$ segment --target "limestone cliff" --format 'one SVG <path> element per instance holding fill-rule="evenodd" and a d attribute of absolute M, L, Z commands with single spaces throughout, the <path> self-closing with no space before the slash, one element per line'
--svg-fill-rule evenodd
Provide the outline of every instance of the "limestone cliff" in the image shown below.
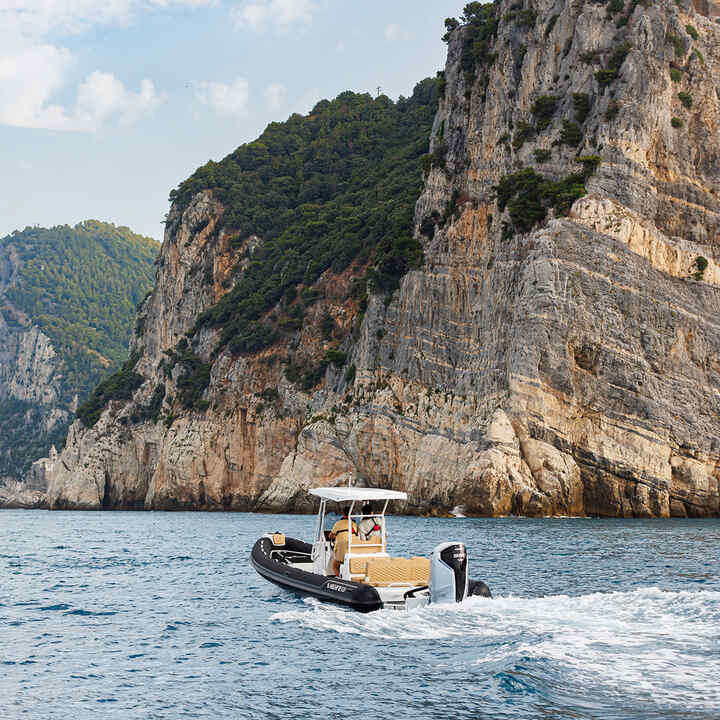
<path fill-rule="evenodd" d="M 215 229 L 225 209 L 209 189 L 170 211 L 155 290 L 140 310 L 135 370 L 141 377 L 131 401 L 111 401 L 93 428 L 76 421 L 61 456 L 48 465 L 48 503 L 55 508 L 225 508 L 259 510 L 307 510 L 306 488 L 354 477 L 365 483 L 408 490 L 407 512 L 443 512 L 460 504 L 468 514 L 593 514 L 613 516 L 699 516 L 720 514 L 720 35 L 715 2 L 505 1 L 483 8 L 471 3 L 463 22 L 448 24 L 448 60 L 414 225 L 424 250 L 424 265 L 407 273 L 389 301 L 371 290 L 363 316 L 346 291 L 350 275 L 326 273 L 318 283 L 323 295 L 294 335 L 256 354 L 233 354 L 213 328 L 196 326 L 198 318 L 232 287 L 263 238 Z M 343 351 L 311 390 L 302 390 L 278 357 L 289 351 L 322 356 L 329 345 L 318 328 L 329 314 Z M 209 380 L 200 403 L 188 411 L 177 401 L 187 377 L 173 357 L 188 352 L 208 366 Z"/>
<path fill-rule="evenodd" d="M 4 473 L 0 473 L 0 503 L 11 506 L 32 507 L 43 505 L 46 485 L 26 479 L 6 436 L 11 432 L 22 437 L 22 447 L 27 449 L 31 444 L 33 436 L 45 437 L 49 443 L 56 430 L 63 429 L 71 418 L 71 410 L 59 405 L 62 377 L 57 355 L 48 337 L 6 301 L 0 316 L 0 407 L 2 411 L 2 421 L 9 426 L 2 441 Z M 0 298 L 17 281 L 21 264 L 14 246 L 0 247 Z"/>

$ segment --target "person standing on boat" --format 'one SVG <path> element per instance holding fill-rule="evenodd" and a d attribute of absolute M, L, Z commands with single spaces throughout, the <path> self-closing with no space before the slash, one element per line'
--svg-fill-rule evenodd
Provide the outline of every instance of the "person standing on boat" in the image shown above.
<path fill-rule="evenodd" d="M 335 523 L 329 534 L 330 541 L 334 541 L 334 574 L 339 575 L 340 571 L 340 567 L 344 560 L 348 547 L 348 529 L 351 528 L 353 535 L 358 535 L 358 530 L 354 521 L 351 522 L 348 518 L 349 510 L 349 506 L 342 507 L 342 518 Z"/>

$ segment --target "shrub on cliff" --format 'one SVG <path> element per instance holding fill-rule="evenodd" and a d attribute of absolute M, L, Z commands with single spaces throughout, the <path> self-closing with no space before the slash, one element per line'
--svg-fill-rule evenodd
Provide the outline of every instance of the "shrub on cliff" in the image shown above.
<path fill-rule="evenodd" d="M 551 122 L 559 102 L 559 97 L 544 95 L 537 98 L 531 107 L 531 112 L 535 118 L 536 124 L 538 130 L 544 130 L 549 126 Z"/>
<path fill-rule="evenodd" d="M 448 43 L 453 32 L 460 26 L 460 22 L 455 17 L 451 17 L 445 19 L 444 23 L 446 31 L 442 38 L 443 42 Z"/>
<path fill-rule="evenodd" d="M 565 120 L 563 120 L 563 123 L 560 136 L 560 144 L 566 144 L 572 147 L 576 147 L 581 143 L 583 138 L 581 128 L 576 122 Z"/>
<path fill-rule="evenodd" d="M 519 150 L 525 142 L 531 139 L 535 134 L 535 130 L 532 125 L 524 121 L 518 121 L 513 138 L 513 147 L 515 150 Z"/>
<path fill-rule="evenodd" d="M 578 158 L 584 169 L 580 172 L 573 173 L 558 181 L 551 180 L 531 168 L 525 168 L 503 177 L 494 189 L 498 206 L 502 213 L 507 207 L 515 231 L 528 232 L 538 223 L 545 219 L 548 209 L 552 208 L 559 214 L 563 215 L 568 212 L 573 202 L 586 194 L 585 182 L 595 172 L 601 161 L 599 156 L 591 155 Z M 502 234 L 506 237 L 513 235 L 509 229 Z"/>
<path fill-rule="evenodd" d="M 494 188 L 499 209 L 503 211 L 507 207 L 514 225 L 519 232 L 527 232 L 537 223 L 546 217 L 547 211 L 544 192 L 545 178 L 531 168 L 525 168 L 502 178 Z"/>
<path fill-rule="evenodd" d="M 695 268 L 693 275 L 694 279 L 701 282 L 704 278 L 704 273 L 708 266 L 709 262 L 705 257 L 701 256 L 697 256 L 697 257 L 693 264 Z"/>
<path fill-rule="evenodd" d="M 183 406 L 189 409 L 203 410 L 207 407 L 201 398 L 210 381 L 211 365 L 205 362 L 199 357 L 191 352 L 186 352 L 177 360 L 182 369 L 177 380 L 178 397 Z"/>
<path fill-rule="evenodd" d="M 692 108 L 693 100 L 692 95 L 686 92 L 679 92 L 678 97 L 682 104 L 688 109 Z"/>
<path fill-rule="evenodd" d="M 620 69 L 631 49 L 630 42 L 624 42 L 614 48 L 608 59 L 606 66 L 594 74 L 601 88 L 605 87 L 612 83 L 619 75 Z"/>
<path fill-rule="evenodd" d="M 336 349 L 328 349 L 325 354 L 324 359 L 328 364 L 331 363 L 337 367 L 341 367 L 345 364 L 346 358 L 346 354 L 343 352 Z"/>
<path fill-rule="evenodd" d="M 520 27 L 524 29 L 531 29 L 535 25 L 537 17 L 536 11 L 532 8 L 526 9 L 522 9 L 522 7 L 515 7 L 515 6 L 502 17 L 505 22 L 515 22 Z"/>
<path fill-rule="evenodd" d="M 320 326 L 322 333 L 323 339 L 327 341 L 331 339 L 333 333 L 336 327 L 335 321 L 331 313 L 325 310 L 321 319 Z"/>
<path fill-rule="evenodd" d="M 135 392 L 143 382 L 144 378 L 134 370 L 139 358 L 139 354 L 133 354 L 126 362 L 119 371 L 102 381 L 95 389 L 87 401 L 78 408 L 77 415 L 86 427 L 91 427 L 95 425 L 107 404 L 112 400 L 130 400 Z"/>
<path fill-rule="evenodd" d="M 666 40 L 673 45 L 675 54 L 678 57 L 682 57 L 685 51 L 684 48 L 684 43 L 682 39 L 673 33 L 667 33 Z"/>
<path fill-rule="evenodd" d="M 147 420 L 151 420 L 153 423 L 157 423 L 159 419 L 166 391 L 166 387 L 164 383 L 160 383 L 155 388 L 147 405 L 140 407 L 137 414 L 132 417 L 133 421 L 136 422 Z"/>
<path fill-rule="evenodd" d="M 460 62 L 462 70 L 464 71 L 467 84 L 471 85 L 476 75 L 478 66 L 491 64 L 494 59 L 491 49 L 492 43 L 497 33 L 498 24 L 497 9 L 495 3 L 487 3 L 473 2 L 466 5 L 462 17 L 466 28 Z M 487 85 L 487 74 L 484 74 L 484 84 Z"/>
<path fill-rule="evenodd" d="M 596 172 L 602 161 L 600 155 L 586 155 L 575 158 L 583 165 L 583 169 L 582 173 L 584 182 L 586 180 Z"/>
<path fill-rule="evenodd" d="M 318 385 L 322 380 L 328 365 L 330 361 L 324 358 L 317 365 L 308 359 L 301 359 L 293 358 L 287 365 L 285 369 L 285 374 L 288 380 L 299 385 L 301 389 L 307 391 Z"/>
<path fill-rule="evenodd" d="M 611 101 L 608 106 L 605 115 L 605 120 L 610 121 L 614 120 L 619 114 L 620 106 L 616 101 Z"/>
<path fill-rule="evenodd" d="M 448 151 L 447 142 L 441 139 L 435 145 L 433 152 L 423 157 L 423 163 L 425 163 L 425 157 L 429 158 L 429 168 L 422 167 L 426 175 L 429 171 L 430 167 L 445 168 L 446 159 Z"/>
<path fill-rule="evenodd" d="M 583 124 L 587 118 L 590 111 L 590 99 L 588 93 L 573 93 L 573 105 L 575 112 L 575 119 L 578 123 Z"/>
<path fill-rule="evenodd" d="M 557 182 L 551 182 L 546 185 L 545 191 L 545 195 L 551 207 L 555 209 L 558 214 L 563 215 L 567 214 L 574 201 L 585 195 L 587 191 L 584 184 L 586 179 L 584 173 L 574 173 Z"/>

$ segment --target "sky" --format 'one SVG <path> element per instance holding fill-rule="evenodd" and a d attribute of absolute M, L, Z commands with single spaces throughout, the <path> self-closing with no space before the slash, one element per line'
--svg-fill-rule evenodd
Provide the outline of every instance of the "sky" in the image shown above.
<path fill-rule="evenodd" d="M 442 41 L 444 18 L 460 14 L 464 0 L 0 0 L 0 237 L 25 226 L 71 224 L 90 218 L 126 225 L 137 232 L 161 239 L 169 191 L 209 159 L 219 160 L 240 145 L 257 137 L 269 122 L 285 120 L 292 112 L 307 113 L 320 98 L 333 98 L 345 90 L 376 93 L 378 86 L 391 98 L 410 95 L 416 82 L 444 67 L 446 47 Z"/>

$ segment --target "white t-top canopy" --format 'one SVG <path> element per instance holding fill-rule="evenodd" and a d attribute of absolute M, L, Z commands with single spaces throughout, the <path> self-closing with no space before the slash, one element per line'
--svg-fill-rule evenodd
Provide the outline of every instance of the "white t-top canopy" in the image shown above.
<path fill-rule="evenodd" d="M 310 494 L 317 496 L 328 501 L 337 502 L 371 501 L 378 500 L 406 500 L 408 495 L 404 492 L 385 489 L 375 488 L 343 487 L 323 487 L 309 490 Z"/>

